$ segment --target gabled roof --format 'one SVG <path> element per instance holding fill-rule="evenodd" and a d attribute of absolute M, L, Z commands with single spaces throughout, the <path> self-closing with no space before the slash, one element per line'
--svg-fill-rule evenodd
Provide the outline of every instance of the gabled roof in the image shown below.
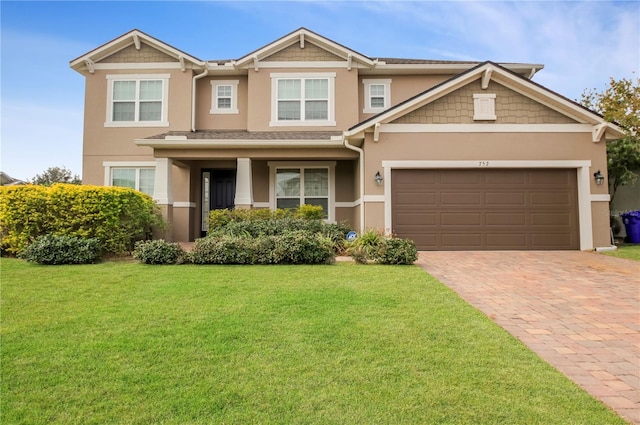
<path fill-rule="evenodd" d="M 483 79 L 483 86 L 488 85 L 489 81 L 494 81 L 510 89 L 520 93 L 540 103 L 581 123 L 606 126 L 608 139 L 620 138 L 625 134 L 623 129 L 614 124 L 608 122 L 599 114 L 543 86 L 538 84 L 519 74 L 493 62 L 486 61 L 396 105 L 355 125 L 344 133 L 347 138 L 353 136 L 379 124 L 388 123 L 408 113 L 434 101 L 478 79 Z"/>
<path fill-rule="evenodd" d="M 260 60 L 269 56 L 295 43 L 300 43 L 302 48 L 306 40 L 346 60 L 350 57 L 368 66 L 373 67 L 376 61 L 358 52 L 320 35 L 303 27 L 294 31 L 242 57 L 235 61 L 235 66 L 242 66 L 248 64 L 256 59 Z"/>
<path fill-rule="evenodd" d="M 134 29 L 112 40 L 71 61 L 69 66 L 79 72 L 82 72 L 91 69 L 91 65 L 129 46 L 134 45 L 139 49 L 141 41 L 166 54 L 178 60 L 191 62 L 199 66 L 204 66 L 205 62 L 155 38 L 137 29 Z"/>

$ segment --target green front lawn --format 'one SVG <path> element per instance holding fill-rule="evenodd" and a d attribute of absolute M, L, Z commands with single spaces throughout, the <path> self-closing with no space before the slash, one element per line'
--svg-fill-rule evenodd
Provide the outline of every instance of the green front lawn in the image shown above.
<path fill-rule="evenodd" d="M 15 424 L 351 424 L 624 424 L 621 419 L 563 376 L 496 325 L 418 267 L 341 264 L 326 266 L 147 266 L 131 263 L 108 263 L 84 266 L 36 266 L 12 259 L 2 259 L 2 271 L 2 423 Z"/>
<path fill-rule="evenodd" d="M 620 258 L 624 258 L 633 260 L 640 261 L 640 244 L 631 244 L 629 245 L 622 245 L 618 247 L 615 251 L 611 251 L 603 252 L 608 255 Z"/>

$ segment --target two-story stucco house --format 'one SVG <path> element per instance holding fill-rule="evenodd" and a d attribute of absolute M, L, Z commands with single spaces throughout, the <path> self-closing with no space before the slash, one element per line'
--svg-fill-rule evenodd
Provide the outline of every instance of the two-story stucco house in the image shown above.
<path fill-rule="evenodd" d="M 322 205 L 328 221 L 347 221 L 358 231 L 375 228 L 414 240 L 421 250 L 544 249 L 591 249 L 610 245 L 607 183 L 597 184 L 594 174 L 606 174 L 605 140 L 620 137 L 621 129 L 604 121 L 599 115 L 531 81 L 543 65 L 506 63 L 442 61 L 369 57 L 302 27 L 235 60 L 202 60 L 135 29 L 71 61 L 71 67 L 86 77 L 83 155 L 83 180 L 85 184 L 129 186 L 152 195 L 170 221 L 173 241 L 190 241 L 205 233 L 208 211 L 219 208 L 283 208 L 306 204 Z"/>

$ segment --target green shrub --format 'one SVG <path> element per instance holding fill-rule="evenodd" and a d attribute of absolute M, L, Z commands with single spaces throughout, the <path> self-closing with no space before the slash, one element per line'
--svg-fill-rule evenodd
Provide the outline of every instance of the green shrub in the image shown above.
<path fill-rule="evenodd" d="M 384 243 L 385 237 L 383 233 L 377 230 L 370 230 L 363 233 L 347 245 L 347 253 L 358 263 L 365 264 L 369 261 L 377 261 L 380 256 L 380 251 Z"/>
<path fill-rule="evenodd" d="M 72 264 L 85 264 L 95 262 L 100 256 L 100 245 L 98 240 L 94 238 L 87 239 L 76 236 L 58 235 L 51 234 L 38 237 L 22 251 L 19 253 L 19 257 L 24 259 L 29 262 L 49 265 Z"/>
<path fill-rule="evenodd" d="M 133 257 L 143 263 L 148 264 L 175 264 L 182 263 L 186 253 L 179 244 L 168 242 L 162 239 L 157 240 L 141 241 L 136 242 L 133 253 Z"/>
<path fill-rule="evenodd" d="M 314 205 L 303 204 L 298 207 L 295 211 L 295 216 L 302 219 L 307 220 L 322 220 L 324 215 L 322 206 Z"/>
<path fill-rule="evenodd" d="M 48 234 L 69 235 L 84 238 L 95 238 L 99 240 L 102 251 L 109 253 L 118 253 L 131 251 L 136 241 L 150 238 L 153 232 L 164 226 L 159 210 L 150 196 L 128 188 L 57 184 L 50 187 L 31 185 L 0 187 L 0 233 L 2 250 L 10 254 L 17 254 L 38 237 Z"/>
<path fill-rule="evenodd" d="M 192 251 L 189 255 L 190 261 L 196 264 L 318 264 L 333 261 L 333 253 L 331 241 L 319 234 L 302 231 L 292 231 L 277 235 L 263 235 L 255 237 L 224 235 L 212 235 L 196 240 Z"/>
<path fill-rule="evenodd" d="M 417 250 L 413 241 L 411 240 L 392 237 L 385 237 L 382 232 L 375 230 L 369 230 L 361 235 L 353 241 L 347 244 L 347 253 L 358 263 L 365 264 L 370 261 L 382 264 L 413 264 L 417 259 Z"/>
<path fill-rule="evenodd" d="M 380 256 L 377 260 L 378 263 L 385 264 L 406 265 L 413 264 L 417 259 L 417 250 L 413 241 L 408 239 L 394 238 L 386 239 L 382 248 L 379 252 Z"/>

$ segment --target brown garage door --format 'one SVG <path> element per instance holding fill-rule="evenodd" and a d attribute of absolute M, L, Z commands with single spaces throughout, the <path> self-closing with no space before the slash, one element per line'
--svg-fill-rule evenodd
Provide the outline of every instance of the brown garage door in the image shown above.
<path fill-rule="evenodd" d="M 577 179 L 575 170 L 566 169 L 463 169 L 427 170 L 401 169 L 392 171 L 392 231 L 399 237 L 413 239 L 419 250 L 522 250 L 578 249 L 579 245 L 577 202 Z"/>

